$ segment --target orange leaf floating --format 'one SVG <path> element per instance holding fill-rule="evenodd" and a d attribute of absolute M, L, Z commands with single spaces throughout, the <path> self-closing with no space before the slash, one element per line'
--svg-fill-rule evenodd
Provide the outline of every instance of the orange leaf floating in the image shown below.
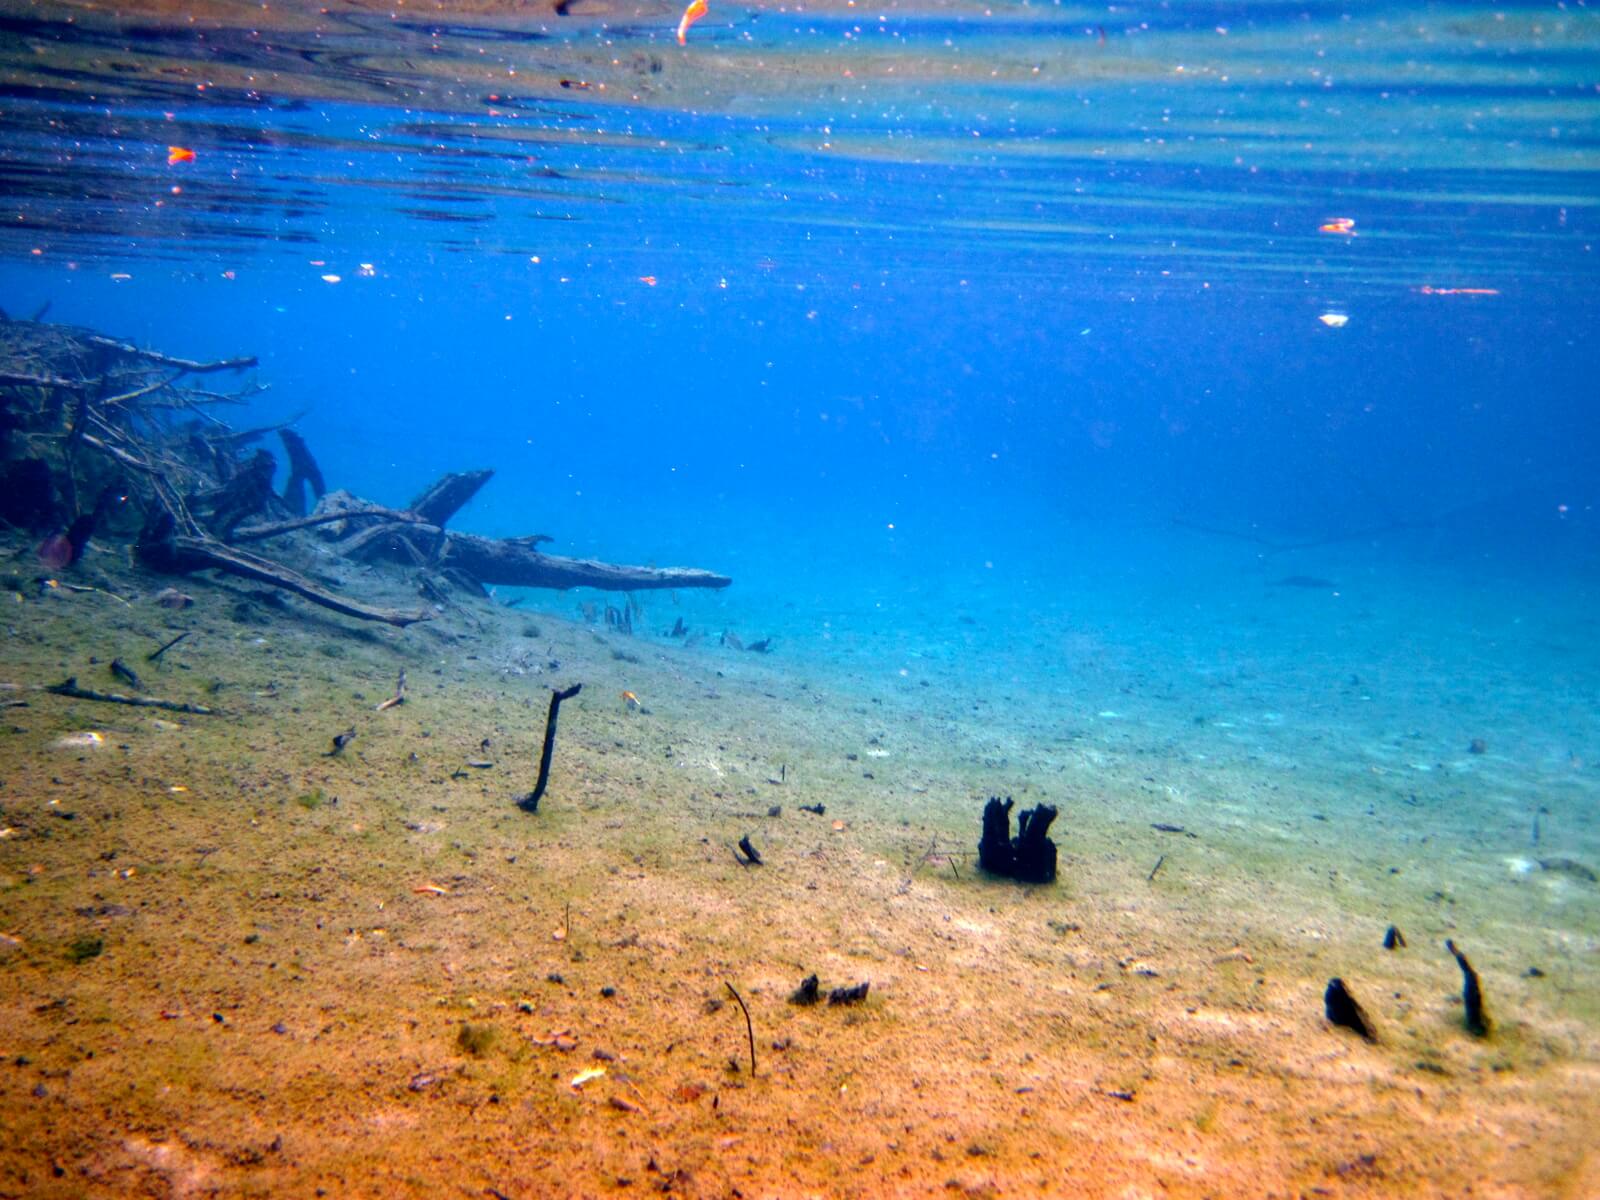
<path fill-rule="evenodd" d="M 708 10 L 707 0 L 691 0 L 684 11 L 677 30 L 677 38 L 681 46 L 685 45 L 688 31 L 692 25 L 707 14 Z"/>
<path fill-rule="evenodd" d="M 1331 219 L 1319 226 L 1318 232 L 1346 236 L 1355 236 L 1355 221 L 1351 218 L 1340 217 Z"/>
<path fill-rule="evenodd" d="M 194 162 L 196 158 L 195 152 L 191 149 L 181 146 L 169 145 L 167 159 L 169 165 Z"/>
<path fill-rule="evenodd" d="M 652 287 L 656 286 L 658 282 L 657 277 L 650 275 L 639 276 L 639 281 L 647 286 Z"/>
<path fill-rule="evenodd" d="M 1501 294 L 1498 289 L 1482 288 L 1436 287 L 1424 285 L 1416 289 L 1421 295 L 1456 296 L 1496 296 Z"/>

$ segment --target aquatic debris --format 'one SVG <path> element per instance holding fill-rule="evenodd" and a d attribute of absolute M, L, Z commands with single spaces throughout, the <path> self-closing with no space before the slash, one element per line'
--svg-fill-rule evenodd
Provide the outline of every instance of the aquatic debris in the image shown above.
<path fill-rule="evenodd" d="M 533 791 L 517 800 L 518 806 L 528 812 L 536 814 L 539 802 L 547 787 L 557 728 L 559 708 L 561 703 L 578 695 L 582 686 L 580 682 L 562 690 L 553 690 L 547 713 L 547 722 L 537 778 Z"/>
<path fill-rule="evenodd" d="M 172 587 L 168 587 L 155 594 L 154 600 L 160 607 L 179 610 L 193 606 L 195 602 L 193 597 Z"/>
<path fill-rule="evenodd" d="M 801 811 L 810 813 L 821 816 L 825 815 L 826 809 L 822 803 L 818 803 L 813 805 L 799 805 Z"/>
<path fill-rule="evenodd" d="M 830 1006 L 847 1005 L 864 1002 L 867 997 L 870 986 L 870 981 L 864 981 L 851 986 L 834 988 L 829 992 L 827 1001 Z"/>
<path fill-rule="evenodd" d="M 1456 960 L 1463 976 L 1462 1000 L 1464 1007 L 1464 1023 L 1468 1031 L 1476 1037 L 1484 1038 L 1490 1035 L 1491 1023 L 1485 1009 L 1479 977 L 1463 953 L 1457 948 L 1452 940 L 1446 940 L 1446 948 Z"/>
<path fill-rule="evenodd" d="M 1151 828 L 1156 831 L 1166 833 L 1182 834 L 1190 838 L 1198 838 L 1198 835 L 1189 831 L 1184 827 L 1167 823 L 1161 823 L 1152 823 Z"/>
<path fill-rule="evenodd" d="M 336 735 L 332 739 L 332 748 L 323 756 L 332 757 L 341 754 L 352 740 L 357 736 L 356 730 L 354 725 L 345 731 Z"/>
<path fill-rule="evenodd" d="M 637 695 L 631 691 L 623 690 L 620 695 L 626 711 L 630 713 L 640 713 L 645 711 Z"/>
<path fill-rule="evenodd" d="M 1328 982 L 1324 998 L 1326 1018 L 1331 1024 L 1351 1029 L 1370 1043 L 1378 1040 L 1375 1028 L 1362 1007 L 1355 999 L 1341 978 L 1335 977 Z"/>
<path fill-rule="evenodd" d="M 55 748 L 68 749 L 101 747 L 105 742 L 105 737 L 97 731 L 83 731 L 65 735 L 55 740 L 52 744 Z"/>
<path fill-rule="evenodd" d="M 121 658 L 114 658 L 109 668 L 113 675 L 134 688 L 142 690 L 142 684 L 136 673 L 124 663 Z"/>
<path fill-rule="evenodd" d="M 179 643 L 189 636 L 191 631 L 184 631 L 161 646 L 146 657 L 147 662 L 157 662 L 165 652 Z"/>
<path fill-rule="evenodd" d="M 770 652 L 773 639 L 769 637 L 752 643 L 744 648 L 749 651 L 765 654 Z"/>
<path fill-rule="evenodd" d="M 1343 328 L 1349 323 L 1349 316 L 1345 313 L 1334 311 L 1328 311 L 1319 315 L 1318 319 L 1321 323 L 1330 328 Z"/>
<path fill-rule="evenodd" d="M 584 1084 L 606 1076 L 608 1070 L 604 1067 L 591 1067 L 580 1072 L 569 1081 L 569 1086 L 576 1090 L 581 1088 Z"/>
<path fill-rule="evenodd" d="M 196 158 L 195 151 L 186 147 L 174 145 L 169 145 L 167 149 L 167 162 L 169 166 L 195 162 Z"/>
<path fill-rule="evenodd" d="M 1347 217 L 1334 217 L 1318 226 L 1318 233 L 1331 234 L 1355 237 L 1355 220 Z"/>
<path fill-rule="evenodd" d="M 756 1075 L 756 1057 L 753 1027 L 748 1009 L 742 997 L 730 982 L 725 981 L 725 985 L 739 1005 L 744 1014 L 749 1042 L 750 1066 L 750 1071 L 752 1078 Z"/>
<path fill-rule="evenodd" d="M 691 26 L 707 14 L 708 10 L 707 0 L 690 0 L 683 13 L 677 28 L 677 39 L 680 45 L 686 45 L 687 33 Z"/>
<path fill-rule="evenodd" d="M 986 805 L 983 816 L 983 833 L 978 847 L 980 868 L 991 874 L 1015 879 L 1022 882 L 1045 883 L 1055 881 L 1057 852 L 1055 844 L 1047 835 L 1050 824 L 1057 815 L 1056 807 L 1042 804 L 1019 814 L 1017 838 L 1010 837 L 1010 812 L 1014 802 L 1009 796 L 1003 801 L 991 796 Z"/>
<path fill-rule="evenodd" d="M 432 882 L 428 882 L 415 886 L 412 890 L 414 894 L 422 894 L 442 896 L 449 895 L 449 890 L 441 885 Z"/>
<path fill-rule="evenodd" d="M 1500 289 L 1486 288 L 1458 287 L 1438 287 L 1427 285 L 1423 285 L 1415 289 L 1418 294 L 1434 296 L 1497 296 L 1501 294 Z"/>
<path fill-rule="evenodd" d="M 303 437 L 291 429 L 280 428 L 278 432 L 288 457 L 288 476 L 280 497 L 295 517 L 302 517 L 307 513 L 306 489 L 309 488 L 313 496 L 320 501 L 327 491 L 323 475 Z"/>
<path fill-rule="evenodd" d="M 121 704 L 139 707 L 148 707 L 200 715 L 214 715 L 216 710 L 201 705 L 143 697 L 133 697 L 115 693 L 104 693 L 79 687 L 75 677 L 70 677 L 62 683 L 42 689 L 49 693 L 70 698 Z"/>
<path fill-rule="evenodd" d="M 1386 931 L 1383 941 L 1383 948 L 1391 951 L 1405 948 L 1407 944 L 1402 932 L 1396 926 L 1391 924 Z"/>
<path fill-rule="evenodd" d="M 1538 859 L 1538 866 L 1542 871 L 1565 874 L 1588 883 L 1600 882 L 1595 871 L 1579 861 L 1569 858 L 1558 857 L 1547 859 Z"/>
<path fill-rule="evenodd" d="M 497 1030 L 492 1025 L 474 1025 L 470 1023 L 463 1023 L 458 1030 L 457 1045 L 461 1050 L 474 1057 L 481 1057 L 491 1048 L 497 1037 Z"/>
<path fill-rule="evenodd" d="M 820 989 L 819 980 L 817 974 L 811 974 L 804 979 L 799 986 L 789 997 L 789 1002 L 799 1006 L 808 1006 L 816 1004 L 820 998 Z"/>
<path fill-rule="evenodd" d="M 740 858 L 736 853 L 736 858 L 744 865 L 764 866 L 762 858 L 751 842 L 747 834 L 740 839 L 738 846 L 744 857 Z"/>
<path fill-rule="evenodd" d="M 1147 877 L 1147 882 L 1153 882 L 1156 875 L 1161 869 L 1166 860 L 1166 854 L 1161 854 L 1152 868 Z"/>
<path fill-rule="evenodd" d="M 407 683 L 405 670 L 402 666 L 399 672 L 394 694 L 377 705 L 375 711 L 384 711 L 405 704 Z"/>

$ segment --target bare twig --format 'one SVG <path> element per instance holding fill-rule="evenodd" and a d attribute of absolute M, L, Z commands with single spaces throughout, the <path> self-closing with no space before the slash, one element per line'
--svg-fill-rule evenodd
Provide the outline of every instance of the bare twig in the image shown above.
<path fill-rule="evenodd" d="M 115 693 L 104 693 L 77 686 L 76 677 L 71 677 L 60 684 L 42 688 L 44 692 L 70 698 L 154 708 L 183 713 L 203 715 L 214 715 L 216 711 L 205 706 L 146 697 L 136 697 Z"/>
<path fill-rule="evenodd" d="M 306 528 L 354 517 L 381 517 L 388 521 L 421 524 L 426 523 L 414 514 L 373 505 L 339 511 L 313 515 L 268 525 L 242 527 L 236 530 L 232 540 L 233 544 L 264 539 Z"/>
<path fill-rule="evenodd" d="M 91 344 L 160 365 L 177 368 L 184 373 L 209 373 L 228 369 L 238 370 L 258 365 L 258 359 L 254 355 L 210 362 L 203 362 L 164 355 L 154 351 L 143 350 L 133 345 L 98 335 L 90 335 L 86 340 Z"/>
<path fill-rule="evenodd" d="M 730 982 L 725 981 L 725 985 L 738 1003 L 745 1016 L 748 1036 L 752 1079 L 756 1074 L 756 1056 L 753 1032 L 753 1027 L 748 1009 L 743 999 Z"/>

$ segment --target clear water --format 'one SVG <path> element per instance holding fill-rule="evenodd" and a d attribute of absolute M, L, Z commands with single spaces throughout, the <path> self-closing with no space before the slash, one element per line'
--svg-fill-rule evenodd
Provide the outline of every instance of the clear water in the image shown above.
<path fill-rule="evenodd" d="M 1007 679 L 1050 701 L 1082 689 L 1059 639 L 1084 630 L 1152 655 L 1180 689 L 1193 668 L 1257 642 L 1269 678 L 1298 661 L 1302 643 L 1248 632 L 1287 603 L 1336 682 L 1414 638 L 1438 642 L 1441 678 L 1474 689 L 1475 639 L 1539 624 L 1588 689 L 1598 673 L 1590 613 L 1600 561 L 1595 410 L 1600 19 L 1586 6 L 1045 5 L 715 6 L 678 47 L 674 11 L 578 2 L 565 8 L 218 5 L 197 11 L 16 8 L 7 19 L 2 293 L 13 316 L 35 310 L 197 357 L 258 353 L 267 390 L 233 422 L 299 421 L 334 485 L 397 505 L 442 471 L 489 465 L 498 475 L 461 520 L 484 534 L 549 533 L 555 553 L 712 567 L 736 578 L 729 592 L 683 596 L 691 623 L 766 636 L 806 670 L 848 670 L 870 687 L 939 665 L 945 689 Z M 1592 703 L 1537 684 L 1549 666 L 1501 646 L 1490 659 L 1527 686 L 1483 699 L 1484 721 L 1579 726 L 1567 751 L 1590 756 Z M 1298 573 L 1339 585 L 1332 602 L 1273 585 Z M 1341 652 L 1340 621 L 1388 628 Z M 540 592 L 524 602 L 570 615 L 573 598 Z"/>
<path fill-rule="evenodd" d="M 387 5 L 282 1 L 197 8 L 1 4 L 0 304 L 195 357 L 259 354 L 266 391 L 228 419 L 241 426 L 296 416 L 333 486 L 398 505 L 443 471 L 492 466 L 497 476 L 457 523 L 486 535 L 549 533 L 556 553 L 724 570 L 733 588 L 679 597 L 689 625 L 774 639 L 774 668 L 838 681 L 908 712 L 962 696 L 1000 763 L 975 789 L 1020 787 L 1083 735 L 1135 770 L 1121 727 L 1163 743 L 1167 792 L 1209 805 L 1206 763 L 1235 766 L 1309 810 L 1359 809 L 1373 772 L 1429 771 L 1482 737 L 1501 759 L 1456 796 L 1444 857 L 1526 855 L 1530 813 L 1554 804 L 1568 850 L 1596 860 L 1600 423 L 1600 15 L 1589 4 L 712 4 L 680 48 L 676 7 L 655 3 Z M 581 597 L 539 592 L 523 604 L 573 617 Z"/>

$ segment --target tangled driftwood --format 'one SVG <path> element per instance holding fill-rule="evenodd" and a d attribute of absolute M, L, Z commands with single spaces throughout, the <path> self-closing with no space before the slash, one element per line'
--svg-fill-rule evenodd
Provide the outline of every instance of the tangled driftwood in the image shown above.
<path fill-rule="evenodd" d="M 539 550 L 547 535 L 498 539 L 445 530 L 445 525 L 494 474 L 488 470 L 446 474 L 400 511 L 327 489 L 305 439 L 284 425 L 236 431 L 211 411 L 217 405 L 241 403 L 264 388 L 251 384 L 227 394 L 185 383 L 191 377 L 252 368 L 254 356 L 207 362 L 168 356 L 73 327 L 11 320 L 0 313 L 0 520 L 50 534 L 40 551 L 62 565 L 74 562 L 90 536 L 127 536 L 144 566 L 170 574 L 211 569 L 282 589 L 341 614 L 402 627 L 426 618 L 427 613 L 378 608 L 343 597 L 281 564 L 241 546 L 315 530 L 331 538 L 340 557 L 432 569 L 471 588 L 490 584 L 561 589 L 584 586 L 615 590 L 728 586 L 729 577 L 691 568 L 634 567 L 549 555 Z M 275 432 L 284 446 L 290 470 L 282 493 L 272 490 L 277 458 L 254 445 Z M 317 499 L 316 510 L 306 516 L 306 491 Z"/>

